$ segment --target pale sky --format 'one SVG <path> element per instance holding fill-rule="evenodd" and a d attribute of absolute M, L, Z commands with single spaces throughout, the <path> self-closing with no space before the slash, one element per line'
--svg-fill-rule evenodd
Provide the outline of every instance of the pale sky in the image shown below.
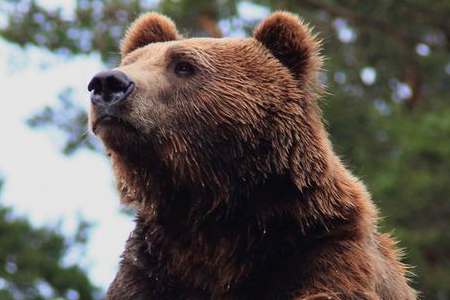
<path fill-rule="evenodd" d="M 71 235 L 74 231 L 79 215 L 95 224 L 88 245 L 86 256 L 80 257 L 76 250 L 67 257 L 68 263 L 80 263 L 87 268 L 94 283 L 104 288 L 108 285 L 115 273 L 120 254 L 123 249 L 125 240 L 132 229 L 131 217 L 119 213 L 119 200 L 114 188 L 112 174 L 108 160 L 100 154 L 82 151 L 70 157 L 62 155 L 59 149 L 61 141 L 47 131 L 31 130 L 24 121 L 47 104 L 56 105 L 58 92 L 67 87 L 74 87 L 76 101 L 87 108 L 89 104 L 89 94 L 85 88 L 92 75 L 102 69 L 100 61 L 96 56 L 80 57 L 73 59 L 62 58 L 48 52 L 29 47 L 26 52 L 1 40 L 0 41 L 0 84 L 3 95 L 0 104 L 0 135 L 2 139 L 0 158 L 0 171 L 6 180 L 1 197 L 2 203 L 13 207 L 16 214 L 28 217 L 34 225 L 54 225 L 61 221 L 63 233 Z"/>

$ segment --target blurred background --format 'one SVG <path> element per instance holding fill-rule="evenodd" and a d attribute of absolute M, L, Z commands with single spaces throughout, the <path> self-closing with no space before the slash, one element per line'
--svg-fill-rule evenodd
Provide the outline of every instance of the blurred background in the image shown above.
<path fill-rule="evenodd" d="M 93 73 L 116 65 L 120 59 L 118 46 L 125 29 L 142 12 L 152 10 L 163 12 L 175 20 L 180 31 L 187 36 L 249 36 L 256 24 L 274 10 L 286 10 L 299 14 L 313 26 L 324 42 L 323 54 L 327 57 L 320 79 L 328 88 L 321 105 L 335 149 L 353 172 L 364 180 L 381 212 L 382 231 L 392 232 L 405 252 L 404 261 L 413 266 L 412 285 L 422 292 L 422 299 L 450 300 L 450 1 L 400 0 L 361 1 L 341 0 L 234 1 L 230 0 L 122 0 L 0 0 L 0 177 L 0 300 L 50 299 L 87 300 L 101 298 L 113 277 L 128 233 L 132 228 L 132 215 L 123 212 L 115 192 L 109 164 L 98 143 L 88 134 L 86 126 L 89 97 L 86 86 Z"/>

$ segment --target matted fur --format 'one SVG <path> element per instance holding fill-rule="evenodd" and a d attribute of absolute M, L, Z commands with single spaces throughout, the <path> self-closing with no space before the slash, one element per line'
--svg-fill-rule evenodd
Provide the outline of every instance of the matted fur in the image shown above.
<path fill-rule="evenodd" d="M 293 15 L 281 12 L 273 14 L 258 27 L 253 38 L 239 39 L 211 39 L 205 38 L 179 39 L 172 22 L 165 17 L 152 14 L 152 21 L 136 21 L 125 38 L 122 63 L 117 69 L 125 73 L 136 85 L 134 92 L 115 112 L 116 121 L 110 121 L 97 128 L 95 133 L 103 142 L 111 158 L 122 202 L 137 208 L 136 227 L 127 242 L 118 273 L 107 294 L 108 300 L 175 299 L 254 300 L 271 299 L 412 300 L 417 298 L 405 279 L 405 267 L 400 263 L 394 242 L 388 236 L 376 232 L 377 213 L 363 184 L 348 172 L 332 149 L 317 106 L 318 90 L 317 71 L 320 66 L 319 44 L 306 25 Z M 180 61 L 196 66 L 191 76 L 178 76 L 173 70 Z M 146 27 L 154 28 L 155 23 L 162 30 L 162 40 L 157 37 L 147 38 Z M 91 125 L 97 121 L 97 112 L 94 106 L 90 113 Z"/>

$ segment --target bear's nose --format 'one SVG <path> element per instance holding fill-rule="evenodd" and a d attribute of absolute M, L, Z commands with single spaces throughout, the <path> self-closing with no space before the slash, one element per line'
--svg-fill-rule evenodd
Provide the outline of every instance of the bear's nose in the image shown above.
<path fill-rule="evenodd" d="M 104 71 L 97 74 L 91 80 L 88 85 L 88 89 L 91 93 L 91 102 L 95 105 L 109 105 L 111 106 L 119 103 L 126 99 L 131 93 L 134 89 L 135 85 L 133 81 L 131 81 L 125 73 L 115 70 L 110 71 Z"/>

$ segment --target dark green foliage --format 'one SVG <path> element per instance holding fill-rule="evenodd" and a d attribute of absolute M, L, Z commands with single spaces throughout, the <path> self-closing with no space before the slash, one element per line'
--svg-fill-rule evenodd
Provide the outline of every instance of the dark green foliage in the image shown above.
<path fill-rule="evenodd" d="M 86 241 L 89 225 L 84 222 L 80 223 L 78 231 L 74 237 L 63 237 L 56 228 L 34 228 L 27 220 L 15 216 L 10 208 L 0 207 L 0 300 L 18 300 L 22 299 L 31 300 L 62 299 L 74 300 L 79 299 L 100 299 L 100 291 L 91 284 L 84 270 L 74 264 L 67 264 L 63 259 L 70 248 L 83 246 Z"/>
<path fill-rule="evenodd" d="M 406 249 L 405 261 L 415 266 L 414 286 L 423 292 L 423 299 L 450 299 L 450 68 L 450 1 L 398 0 L 367 1 L 305 0 L 285 1 L 281 0 L 262 0 L 253 2 L 270 9 L 286 9 L 299 14 L 315 27 L 324 41 L 325 71 L 321 76 L 329 93 L 321 103 L 335 148 L 357 175 L 365 181 L 381 211 L 384 230 L 394 232 Z M 9 41 L 24 46 L 32 44 L 61 53 L 76 54 L 98 52 L 106 65 L 117 63 L 119 41 L 126 27 L 139 13 L 149 8 L 144 1 L 78 0 L 73 16 L 63 17 L 59 11 L 49 11 L 33 2 L 24 9 L 13 8 L 9 11 L 10 23 L 0 34 Z M 223 0 L 219 1 L 163 0 L 153 8 L 168 14 L 177 22 L 182 33 L 199 36 L 220 36 L 223 23 L 233 30 L 250 34 L 256 20 L 244 20 L 237 7 L 244 1 Z M 34 127 L 55 126 L 68 134 L 66 153 L 71 153 L 80 147 L 98 149 L 91 141 L 85 139 L 86 114 L 70 103 L 70 92 L 63 93 L 60 109 L 47 108 L 28 122 Z M 0 0 L 0 4 L 8 3 L 13 7 L 29 1 L 17 0 Z M 65 118 L 59 118 L 63 114 L 71 116 L 70 122 Z"/>

